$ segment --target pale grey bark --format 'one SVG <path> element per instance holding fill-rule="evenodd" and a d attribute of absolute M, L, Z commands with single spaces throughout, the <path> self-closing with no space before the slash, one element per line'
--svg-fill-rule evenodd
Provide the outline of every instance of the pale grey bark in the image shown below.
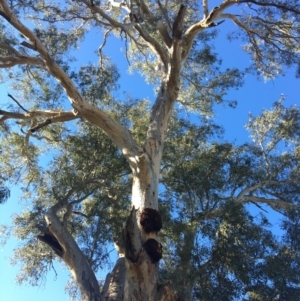
<path fill-rule="evenodd" d="M 59 203 L 58 204 L 49 209 L 45 216 L 49 231 L 53 234 L 63 249 L 61 257 L 68 267 L 81 292 L 81 297 L 82 301 L 101 301 L 101 296 L 98 282 L 93 271 L 90 266 L 85 256 L 79 248 L 77 244 L 72 236 L 68 231 L 64 225 L 59 219 L 56 214 L 57 210 L 61 207 Z"/>
<path fill-rule="evenodd" d="M 118 259 L 111 273 L 108 274 L 105 280 L 105 281 L 101 295 L 102 295 L 102 301 L 123 301 L 124 295 L 124 288 L 126 272 L 125 262 L 125 258 L 123 257 Z"/>

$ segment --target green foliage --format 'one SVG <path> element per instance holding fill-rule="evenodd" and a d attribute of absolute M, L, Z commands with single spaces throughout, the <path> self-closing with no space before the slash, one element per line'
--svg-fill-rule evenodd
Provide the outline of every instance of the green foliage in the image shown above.
<path fill-rule="evenodd" d="M 297 270 L 299 266 L 299 246 L 297 230 L 300 216 L 298 208 L 300 191 L 299 181 L 298 136 L 299 111 L 298 107 L 284 108 L 282 101 L 275 103 L 273 110 L 265 110 L 262 115 L 251 118 L 248 128 L 254 139 L 254 143 L 237 146 L 227 143 L 221 144 L 215 141 L 212 135 L 216 135 L 219 129 L 211 124 L 196 126 L 180 119 L 176 126 L 172 123 L 165 149 L 162 179 L 164 190 L 161 196 L 161 210 L 164 222 L 162 237 L 165 248 L 162 278 L 171 280 L 182 296 L 186 296 L 189 283 L 194 283 L 193 300 L 265 300 L 270 297 L 286 300 L 296 300 L 300 290 Z M 281 237 L 272 234 L 272 225 L 269 219 L 270 210 L 281 212 L 283 219 L 282 229 L 285 234 Z M 266 200 L 277 198 L 291 204 L 290 210 L 274 205 L 267 207 L 251 201 L 253 196 Z M 240 197 L 241 193 L 250 187 L 249 199 Z M 254 205 L 259 206 L 260 214 L 256 215 L 252 213 Z M 273 145 L 267 149 L 264 145 Z M 266 185 L 259 185 L 269 181 Z"/>
<path fill-rule="evenodd" d="M 220 54 L 223 50 L 215 46 L 222 24 L 216 29 L 211 24 L 195 37 L 189 54 L 181 69 L 178 105 L 169 123 L 162 162 L 160 180 L 160 211 L 163 221 L 163 228 L 160 235 L 164 249 L 161 265 L 161 281 L 169 280 L 180 296 L 192 300 L 297 300 L 300 293 L 299 265 L 300 239 L 299 227 L 300 219 L 300 112 L 298 107 L 284 108 L 283 98 L 276 102 L 271 110 L 264 110 L 260 116 L 250 116 L 247 127 L 253 142 L 237 145 L 224 141 L 222 128 L 212 122 L 214 104 L 224 103 L 229 90 L 242 87 L 246 71 L 254 71 L 268 80 L 283 73 L 286 67 L 299 66 L 299 1 L 257 1 L 263 5 L 255 5 L 252 0 L 245 6 L 238 6 L 238 33 L 229 33 L 229 39 L 240 39 L 252 59 L 248 69 L 223 67 Z M 0 203 L 5 202 L 10 195 L 5 182 L 20 186 L 28 205 L 22 212 L 15 215 L 11 228 L 3 228 L 3 232 L 16 236 L 22 242 L 13 255 L 13 262 L 21 265 L 18 282 L 39 285 L 57 258 L 49 247 L 37 239 L 39 232 L 37 225 L 45 225 L 44 217 L 47 210 L 59 201 L 72 205 L 70 219 L 63 219 L 70 213 L 65 208 L 57 212 L 85 255 L 95 273 L 110 265 L 109 253 L 113 250 L 113 243 L 119 244 L 122 226 L 129 212 L 132 181 L 131 171 L 122 153 L 102 131 L 81 119 L 67 123 L 51 123 L 35 132 L 30 131 L 31 127 L 45 121 L 45 116 L 24 118 L 14 122 L 12 117 L 1 119 Z M 81 43 L 92 35 L 103 38 L 103 32 L 123 39 L 125 54 L 131 72 L 138 72 L 157 90 L 162 81 L 166 80 L 162 64 L 153 47 L 143 38 L 142 31 L 169 55 L 171 51 L 157 29 L 157 22 L 161 20 L 170 36 L 182 1 L 146 1 L 152 16 L 140 24 L 122 29 L 116 25 L 108 26 L 108 19 L 113 18 L 119 24 L 130 24 L 128 13 L 120 7 L 110 7 L 106 1 L 93 1 L 109 18 L 94 12 L 81 1 L 34 1 L 12 0 L 8 3 L 17 16 L 25 20 L 56 62 L 74 83 L 82 97 L 91 105 L 103 110 L 129 130 L 139 146 L 143 147 L 149 124 L 151 103 L 145 99 L 120 99 L 117 95 L 119 75 L 115 66 L 103 53 L 96 41 L 93 45 L 99 56 L 99 62 L 90 63 L 87 59 L 92 53 L 85 53 L 84 59 L 77 61 Z M 1 72 L 0 81 L 9 85 L 23 105 L 4 105 L 0 108 L 16 114 L 49 110 L 64 111 L 71 109 L 61 84 L 49 76 L 48 70 L 41 65 L 27 64 Z M 7 20 L 0 18 L 0 58 L 11 55 L 14 59 L 22 57 L 41 58 L 35 50 L 21 45 L 25 38 L 14 30 L 7 29 Z M 199 12 L 203 12 L 200 1 L 184 1 L 187 8 L 183 30 L 199 22 Z M 275 212 L 282 218 L 280 235 L 275 235 L 270 215 Z M 201 118 L 195 122 L 182 118 L 182 110 L 199 114 Z M 70 282 L 71 295 L 76 295 L 76 291 Z M 227 104 L 234 108 L 237 102 L 230 100 Z M 182 42 L 183 48 L 187 47 L 187 37 Z M 7 46 L 13 47 L 14 53 Z"/>

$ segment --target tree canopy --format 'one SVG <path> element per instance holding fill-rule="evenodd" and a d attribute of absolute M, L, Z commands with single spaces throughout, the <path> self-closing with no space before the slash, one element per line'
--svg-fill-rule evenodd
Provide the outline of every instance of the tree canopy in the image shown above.
<path fill-rule="evenodd" d="M 228 101 L 226 96 L 230 89 L 242 88 L 245 74 L 251 73 L 267 81 L 295 69 L 297 77 L 300 73 L 300 2 L 267 0 L 181 1 L 154 1 L 134 0 L 121 2 L 89 0 L 48 1 L 44 0 L 0 0 L 0 82 L 9 86 L 9 104 L 0 108 L 0 204 L 9 198 L 8 186 L 19 185 L 29 206 L 14 217 L 9 231 L 22 242 L 13 255 L 13 262 L 22 263 L 17 282 L 39 285 L 56 259 L 69 268 L 75 286 L 80 289 L 82 301 L 103 300 L 173 300 L 297 300 L 300 293 L 300 208 L 300 111 L 297 106 L 285 107 L 283 96 L 269 109 L 256 116 L 250 115 L 247 127 L 252 141 L 238 145 L 224 140 L 224 130 L 214 122 L 214 105 L 222 103 L 234 108 L 237 101 Z M 106 42 L 121 38 L 124 45 L 124 54 L 130 70 L 139 73 L 154 89 L 155 100 L 135 99 L 128 94 L 124 97 L 119 95 L 117 58 L 105 56 Z M 237 31 L 228 33 L 229 40 L 238 40 L 251 60 L 248 66 L 223 67 L 221 55 L 235 55 L 214 47 L 226 22 L 234 22 Z M 113 247 L 120 257 L 105 281 L 99 282 L 95 275 L 111 264 L 110 251 Z M 81 53 L 81 48 L 92 33 L 99 37 L 90 53 Z M 281 236 L 274 234 L 270 217 L 273 211 L 280 215 Z M 94 53 L 98 56 L 94 61 L 81 63 L 80 57 Z M 71 287 L 70 294 L 73 299 L 78 297 Z M 192 118 L 187 118 L 182 111 L 191 113 Z M 252 208 L 258 208 L 259 214 L 252 214 Z"/>

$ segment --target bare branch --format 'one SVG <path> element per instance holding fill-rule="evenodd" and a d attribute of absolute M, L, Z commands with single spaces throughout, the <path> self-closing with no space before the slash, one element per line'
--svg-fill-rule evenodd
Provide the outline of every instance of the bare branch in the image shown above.
<path fill-rule="evenodd" d="M 104 40 L 102 44 L 98 49 L 98 50 L 100 57 L 100 66 L 102 70 L 103 68 L 103 59 L 102 50 L 106 44 L 107 38 L 107 37 L 112 30 L 113 29 L 110 29 L 106 31 L 104 35 Z"/>
<path fill-rule="evenodd" d="M 11 46 L 7 44 L 3 43 L 0 43 L 0 48 L 3 49 L 7 50 L 7 51 L 12 53 L 16 55 L 14 56 L 21 57 L 22 57 L 21 53 L 20 53 L 15 49 Z"/>
<path fill-rule="evenodd" d="M 127 30 L 131 28 L 136 24 L 135 22 L 129 23 L 124 24 L 117 21 L 112 18 L 108 15 L 99 7 L 91 4 L 89 1 L 85 0 L 78 0 L 78 2 L 82 2 L 83 3 L 94 13 L 98 14 L 104 19 L 109 22 L 109 23 L 112 28 L 121 28 L 126 31 Z"/>
<path fill-rule="evenodd" d="M 226 9 L 235 4 L 237 4 L 241 2 L 238 0 L 224 0 L 220 5 L 212 9 L 210 13 L 206 15 L 204 15 L 204 18 L 200 21 L 195 24 L 194 24 L 188 28 L 184 35 L 184 46 L 182 52 L 182 61 L 184 62 L 186 59 L 190 51 L 195 37 L 206 28 L 210 27 L 211 25 L 215 20 L 219 18 L 220 14 Z"/>
<path fill-rule="evenodd" d="M 81 116 L 76 115 L 75 116 L 73 111 L 73 115 L 57 116 L 55 116 L 49 119 L 47 119 L 43 122 L 35 126 L 30 128 L 30 131 L 33 133 L 42 128 L 50 124 L 61 122 L 64 122 L 73 120 L 78 118 Z"/>
<path fill-rule="evenodd" d="M 137 24 L 136 22 L 126 23 L 121 23 L 115 20 L 106 14 L 102 9 L 97 6 L 93 6 L 86 0 L 78 0 L 81 2 L 85 4 L 92 12 L 97 13 L 102 17 L 109 22 L 112 28 L 120 28 L 124 30 L 126 32 L 131 28 L 134 26 L 137 30 L 141 36 L 158 56 L 162 61 L 165 66 L 166 66 L 168 60 L 168 56 L 165 50 L 161 47 L 159 43 L 147 33 L 143 29 L 141 25 L 142 24 Z M 143 11 L 146 12 L 147 15 L 151 16 L 151 14 L 148 8 L 144 2 L 142 6 Z"/>
<path fill-rule="evenodd" d="M 203 8 L 204 12 L 204 18 L 207 18 L 209 13 L 208 6 L 208 0 L 203 0 L 202 3 Z"/>
<path fill-rule="evenodd" d="M 171 61 L 171 67 L 169 80 L 168 84 L 168 88 L 175 88 L 176 92 L 176 94 L 178 94 L 179 88 L 179 79 L 181 68 L 181 43 L 182 33 L 183 19 L 186 11 L 186 7 L 183 5 L 181 5 L 180 9 L 177 15 L 173 24 L 173 51 Z M 177 95 L 176 98 L 177 100 Z"/>
<path fill-rule="evenodd" d="M 130 10 L 127 6 L 125 2 L 116 2 L 112 0 L 107 1 L 109 2 L 112 7 L 116 7 L 125 9 L 127 12 L 130 12 Z"/>
<path fill-rule="evenodd" d="M 240 21 L 238 19 L 236 15 L 228 14 L 222 14 L 218 17 L 220 18 L 224 18 L 231 19 L 234 23 L 240 27 L 248 33 L 252 33 L 261 34 L 259 31 L 249 28 L 243 23 Z"/>
<path fill-rule="evenodd" d="M 173 39 L 175 38 L 181 40 L 182 36 L 182 32 L 183 20 L 186 10 L 186 7 L 183 5 L 181 5 L 180 9 L 174 21 L 172 30 L 173 29 L 172 33 L 173 35 Z"/>
<path fill-rule="evenodd" d="M 169 61 L 167 52 L 163 49 L 157 41 L 153 38 L 145 31 L 143 29 L 141 25 L 136 25 L 135 27 L 139 33 L 142 38 L 147 42 L 150 47 L 158 56 L 161 60 L 165 67 L 166 68 L 168 64 Z"/>
<path fill-rule="evenodd" d="M 44 63 L 41 59 L 33 57 L 22 56 L 18 57 L 10 56 L 3 56 L 1 57 L 0 58 L 0 68 L 7 68 L 19 65 L 31 65 L 40 66 L 44 68 L 45 67 Z"/>
<path fill-rule="evenodd" d="M 245 203 L 249 202 L 262 203 L 269 205 L 271 208 L 277 211 L 280 207 L 281 208 L 285 210 L 290 209 L 298 207 L 292 204 L 276 199 L 269 199 L 260 197 L 250 196 L 245 196 L 243 201 L 241 202 Z"/>
<path fill-rule="evenodd" d="M 172 24 L 169 18 L 168 13 L 168 9 L 167 7 L 168 1 L 165 2 L 165 6 L 164 8 L 160 0 L 156 0 L 160 9 L 161 9 L 162 13 L 164 16 L 167 22 L 168 27 L 171 31 L 172 27 Z"/>
<path fill-rule="evenodd" d="M 265 186 L 270 185 L 279 186 L 292 183 L 297 183 L 299 180 L 299 178 L 294 178 L 292 179 L 291 179 L 283 181 L 275 181 L 269 180 L 263 181 L 251 186 L 247 187 L 240 192 L 237 197 L 237 201 L 238 199 L 239 201 L 245 198 L 246 197 L 248 197 L 247 194 L 255 191 Z"/>
<path fill-rule="evenodd" d="M 252 3 L 257 5 L 260 6 L 274 7 L 284 11 L 288 11 L 293 12 L 299 15 L 300 14 L 300 10 L 296 9 L 295 6 L 285 5 L 286 4 L 277 3 L 276 1 L 272 2 L 263 2 L 252 0 L 240 0 L 239 3 L 248 3 L 246 4 Z"/>
<path fill-rule="evenodd" d="M 33 45 L 25 41 L 24 41 L 20 44 L 23 46 L 33 50 L 37 50 L 36 45 L 36 44 Z"/>
<path fill-rule="evenodd" d="M 12 98 L 22 110 L 28 113 L 31 113 L 23 107 L 12 95 L 8 94 L 8 97 Z"/>
<path fill-rule="evenodd" d="M 2 110 L 0 110 L 0 115 L 2 115 L 5 117 L 12 119 L 30 120 L 33 119 L 40 117 L 53 118 L 58 122 L 62 122 L 74 119 L 79 117 L 81 116 L 75 116 L 73 111 L 66 112 L 54 111 L 44 111 L 38 110 L 30 112 L 24 113 L 10 112 Z"/>
<path fill-rule="evenodd" d="M 170 19 L 169 20 L 167 9 L 164 7 L 163 6 L 160 0 L 156 0 L 157 3 L 167 23 L 167 25 L 166 25 L 160 20 L 157 21 L 156 26 L 160 33 L 166 45 L 170 48 L 172 45 L 172 40 L 169 34 L 168 29 L 169 27 L 169 30 L 172 30 L 172 27 Z"/>
<path fill-rule="evenodd" d="M 172 40 L 168 32 L 167 26 L 160 20 L 157 23 L 157 27 L 164 41 L 168 48 L 171 48 L 172 44 Z"/>
<path fill-rule="evenodd" d="M 72 211 L 72 214 L 74 214 L 82 216 L 86 218 L 87 218 L 89 217 L 85 214 L 81 212 L 77 211 Z"/>

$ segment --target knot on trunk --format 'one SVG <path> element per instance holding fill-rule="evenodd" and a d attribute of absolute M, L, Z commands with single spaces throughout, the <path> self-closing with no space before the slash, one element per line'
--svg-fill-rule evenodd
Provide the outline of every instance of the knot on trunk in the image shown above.
<path fill-rule="evenodd" d="M 155 232 L 157 232 L 161 230 L 162 226 L 162 220 L 160 215 L 158 211 L 152 208 L 144 208 L 141 214 L 140 219 L 140 223 L 146 233 Z"/>
<path fill-rule="evenodd" d="M 150 258 L 152 262 L 153 263 L 157 263 L 161 258 L 162 260 L 162 245 L 154 239 L 152 237 L 145 242 L 143 246 Z"/>

